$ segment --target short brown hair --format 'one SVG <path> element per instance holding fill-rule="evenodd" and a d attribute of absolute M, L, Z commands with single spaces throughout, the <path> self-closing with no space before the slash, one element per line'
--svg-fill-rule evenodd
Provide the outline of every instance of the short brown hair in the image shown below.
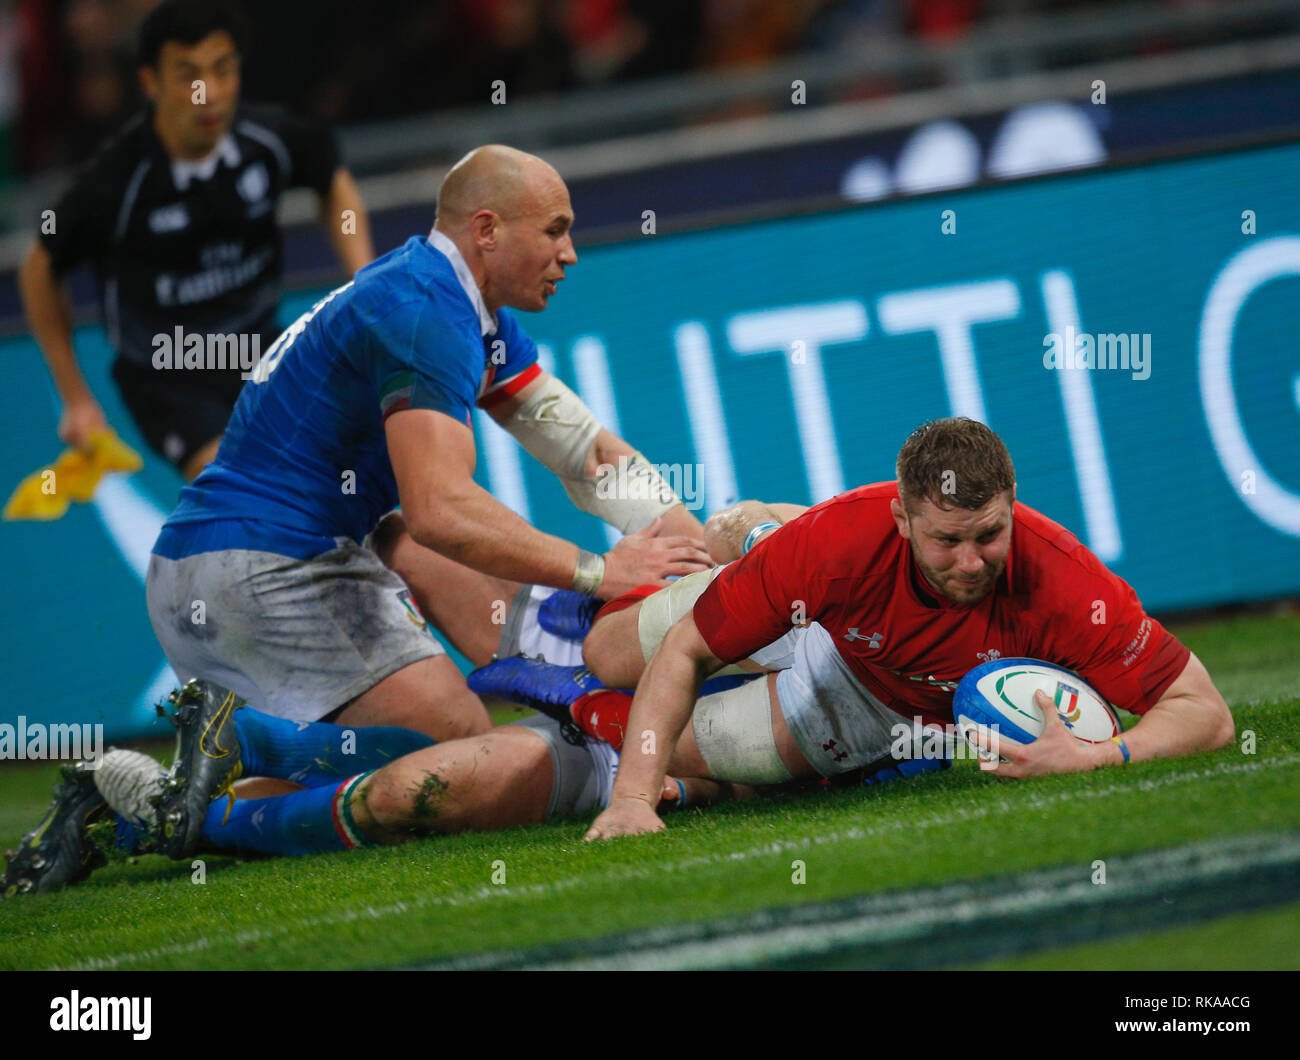
<path fill-rule="evenodd" d="M 896 475 L 900 497 L 909 513 L 915 513 L 921 500 L 927 499 L 940 507 L 978 510 L 1003 491 L 1014 489 L 1014 468 L 1009 453 L 1001 439 L 986 425 L 965 416 L 928 421 L 914 430 L 903 445 L 897 458 Z"/>

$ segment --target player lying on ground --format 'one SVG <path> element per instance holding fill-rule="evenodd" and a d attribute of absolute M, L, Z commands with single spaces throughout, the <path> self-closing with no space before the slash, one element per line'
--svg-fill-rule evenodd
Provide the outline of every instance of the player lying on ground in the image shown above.
<path fill-rule="evenodd" d="M 423 582 L 447 587 L 425 597 L 436 616 L 461 604 L 455 579 L 473 570 L 499 580 L 564 587 L 606 597 L 707 566 L 700 524 L 634 448 L 601 427 L 577 396 L 537 365 L 537 350 L 509 310 L 541 311 L 576 258 L 570 234 L 573 215 L 564 181 L 539 158 L 492 145 L 472 152 L 450 171 L 439 190 L 436 227 L 368 266 L 287 329 L 244 387 L 216 459 L 183 494 L 154 547 L 147 578 L 149 618 L 176 674 L 215 681 L 270 714 L 298 721 L 336 720 L 345 725 L 400 725 L 444 740 L 490 728 L 486 710 L 410 606 L 410 590 L 361 542 L 400 501 L 404 520 L 381 547 L 406 574 L 427 565 Z M 630 534 L 602 558 L 530 526 L 472 481 L 476 450 L 469 416 L 476 405 L 484 408 L 562 481 L 575 504 Z M 644 476 L 639 490 L 602 489 L 596 471 L 624 457 Z"/>
<path fill-rule="evenodd" d="M 285 854 L 344 848 L 357 843 L 396 842 L 435 832 L 501 828 L 590 811 L 606 805 L 617 756 L 608 746 L 542 716 L 437 744 L 427 735 L 398 727 L 295 723 L 246 707 L 230 692 L 202 680 L 172 696 L 178 733 L 177 756 L 171 776 L 149 756 L 112 749 L 97 771 L 65 765 L 51 810 L 10 856 L 0 887 L 0 895 L 52 890 L 82 879 L 104 861 L 107 845 L 132 853 L 158 852 L 186 858 L 198 849 Z M 485 649 L 490 636 L 498 638 L 486 652 L 512 656 L 521 651 L 565 664 L 580 664 L 582 646 L 573 615 L 590 607 L 591 597 L 528 586 L 514 594 L 501 624 L 494 621 L 489 595 L 499 587 L 482 575 L 479 584 L 463 578 L 455 584 L 468 590 L 454 627 L 460 639 Z M 688 780 L 666 784 L 673 800 L 700 804 L 730 793 L 720 785 Z M 167 797 L 159 815 L 148 801 L 161 794 Z M 116 833 L 115 842 L 100 834 L 101 822 Z"/>
<path fill-rule="evenodd" d="M 644 752 L 624 756 L 609 808 L 597 818 L 588 839 L 662 829 L 654 807 L 667 767 L 752 783 L 770 783 L 815 772 L 826 776 L 885 754 L 898 718 L 952 726 L 952 694 L 963 675 L 987 658 L 1024 656 L 1044 659 L 1077 671 L 1112 703 L 1142 716 L 1136 726 L 1113 744 L 1089 745 L 1072 738 L 1045 697 L 1038 699 L 1048 725 L 1037 741 L 1023 746 L 1003 737 L 989 771 L 1014 778 L 1222 748 L 1234 735 L 1232 715 L 1199 659 L 1144 611 L 1135 593 L 1062 527 L 1016 500 L 1013 464 L 1001 440 L 984 425 L 962 418 L 925 423 L 908 438 L 897 459 L 897 481 L 853 489 L 766 533 L 747 556 L 711 577 L 691 609 L 673 624 L 645 666 L 625 724 Z M 767 679 L 771 705 L 749 701 L 751 684 L 695 703 L 702 682 L 726 664 L 746 657 L 806 624 L 794 643 L 790 667 Z M 624 684 L 633 673 L 606 671 L 596 642 L 586 649 L 593 670 Z M 714 719 L 722 719 L 726 740 L 714 738 Z M 692 746 L 699 760 L 681 762 Z"/>
<path fill-rule="evenodd" d="M 108 845 L 136 853 L 156 851 L 186 858 L 197 849 L 287 854 L 342 848 L 354 842 L 395 842 L 434 832 L 502 828 L 600 808 L 606 805 L 617 755 L 606 745 L 540 716 L 439 745 L 422 733 L 394 727 L 296 723 L 241 706 L 235 696 L 205 681 L 172 696 L 179 733 L 176 766 L 171 777 L 149 756 L 112 749 L 98 771 L 65 765 L 51 810 L 10 856 L 0 887 L 0 895 L 52 890 L 82 879 L 103 862 Z M 515 595 L 500 625 L 485 598 L 492 580 L 473 586 L 456 626 L 460 638 L 482 645 L 495 635 L 494 651 L 509 657 L 522 650 L 566 664 L 581 663 L 581 641 L 562 634 L 574 629 L 572 613 L 590 604 L 588 596 L 528 587 Z M 719 785 L 687 780 L 667 785 L 672 799 L 703 803 L 726 793 Z M 160 818 L 148 801 L 161 793 L 168 797 Z M 222 795 L 239 798 L 232 807 Z"/>
<path fill-rule="evenodd" d="M 588 660 L 611 681 L 630 680 L 628 642 L 648 654 L 675 611 L 709 602 L 709 595 L 747 570 L 803 577 L 788 618 L 767 620 L 784 635 L 753 654 L 754 662 L 781 672 L 699 700 L 693 726 L 672 752 L 673 772 L 763 785 L 811 775 L 832 776 L 890 755 L 899 721 L 917 713 L 931 723 L 951 718 L 951 694 L 961 676 L 984 656 L 1026 654 L 1051 659 L 1079 670 L 1110 699 L 1145 716 L 1129 736 L 1139 757 L 1183 753 L 1224 744 L 1232 738 L 1231 717 L 1197 659 L 1142 611 L 1133 593 L 1058 525 L 1014 501 L 1011 459 L 991 431 L 969 421 L 941 421 L 916 431 L 899 455 L 901 493 L 916 510 L 902 504 L 892 483 L 862 488 L 822 505 L 780 532 L 762 526 L 763 508 L 748 503 L 710 520 L 711 546 L 722 560 L 738 553 L 740 540 L 762 541 L 752 556 L 723 572 L 691 575 L 632 611 L 603 615 L 586 643 Z M 205 836 L 271 816 L 286 836 L 311 832 L 303 820 L 316 821 L 318 842 L 395 838 L 441 827 L 427 813 L 430 794 L 448 791 L 428 751 L 418 751 L 371 776 L 347 780 L 329 793 L 275 800 L 274 809 L 250 803 L 244 816 L 222 826 L 223 811 L 209 811 Z M 657 757 L 640 737 L 647 731 L 627 711 L 627 697 L 607 691 L 578 697 L 569 673 L 550 668 L 508 658 L 477 677 L 523 701 L 575 702 L 575 717 L 617 743 L 629 724 L 638 737 L 639 759 Z M 1097 751 L 1069 738 L 1046 701 L 1047 732 L 1024 748 L 1004 739 L 998 748 L 1011 763 L 996 770 L 1010 776 L 1105 764 Z M 470 743 L 446 752 L 473 764 L 457 784 L 470 787 L 469 814 L 443 823 L 522 823 L 472 789 L 506 762 L 484 766 L 483 746 Z M 360 801 L 366 804 L 358 834 L 329 833 L 324 826 Z M 574 813 L 600 803 L 568 803 L 556 793 L 568 787 L 553 754 L 549 804 Z M 845 643 L 876 653 L 853 670 L 829 638 L 837 630 Z M 574 766 L 584 789 L 603 774 L 591 754 Z M 887 627 L 919 672 L 910 673 L 885 646 Z M 866 569 L 845 547 L 857 545 L 878 569 Z M 604 642 L 622 614 L 624 643 Z M 158 766 L 144 769 L 144 788 L 157 783 Z M 636 698 L 643 703 L 658 649 Z M 944 494 L 945 470 L 954 470 L 953 493 Z M 672 626 L 675 631 L 697 620 L 689 615 Z M 197 760 L 192 741 L 181 761 Z M 789 628 L 797 616 L 809 622 L 805 628 Z M 237 848 L 263 849 L 236 837 Z M 381 815 L 370 815 L 372 791 Z"/>
<path fill-rule="evenodd" d="M 154 759 L 134 751 L 110 750 L 96 771 L 67 765 L 50 812 L 11 856 L 0 887 L 0 895 L 52 890 L 84 878 L 105 860 L 106 839 L 92 834 L 100 822 L 116 830 L 116 846 L 130 853 L 162 852 L 186 858 L 200 850 L 290 855 L 397 842 L 435 833 L 495 829 L 590 813 L 607 805 L 619 754 L 612 746 L 544 715 L 441 744 L 411 730 L 374 726 L 354 729 L 327 723 L 298 724 L 245 707 L 232 694 L 208 682 L 195 682 L 172 697 L 179 734 L 177 758 L 170 776 Z M 522 648 L 569 664 L 581 659 L 581 643 L 561 635 L 572 630 L 572 594 L 556 594 L 548 621 L 544 590 L 518 596 L 500 632 L 503 653 Z M 686 778 L 665 780 L 664 801 L 668 806 L 699 805 L 751 792 L 749 787 Z M 203 804 L 194 828 L 188 818 L 197 790 L 231 794 Z M 887 759 L 862 776 L 871 784 L 900 775 Z M 573 688 L 572 667 L 556 668 L 565 678 L 564 688 Z M 256 774 L 260 779 L 231 784 L 240 774 Z"/>
<path fill-rule="evenodd" d="M 586 815 L 607 805 L 619 756 L 609 745 L 540 715 L 479 734 L 437 744 L 417 732 L 383 727 L 347 728 L 327 723 L 297 724 L 241 706 L 233 695 L 207 682 L 194 682 L 172 697 L 180 730 L 178 762 L 183 768 L 171 776 L 155 760 L 139 752 L 111 749 L 96 770 L 68 766 L 49 814 L 12 855 L 0 886 L 0 896 L 55 889 L 85 878 L 107 859 L 93 828 L 100 821 L 116 825 L 118 847 L 129 853 L 168 852 L 181 859 L 202 851 L 295 855 L 401 842 L 431 834 L 535 824 L 554 817 Z M 243 769 L 282 781 L 258 780 L 265 797 L 218 798 L 209 805 L 192 837 L 185 821 L 184 785 L 175 784 L 175 775 L 195 774 L 195 766 L 216 746 L 226 751 L 218 784 L 225 785 Z M 750 791 L 704 779 L 665 779 L 663 801 L 669 806 L 701 805 Z"/>

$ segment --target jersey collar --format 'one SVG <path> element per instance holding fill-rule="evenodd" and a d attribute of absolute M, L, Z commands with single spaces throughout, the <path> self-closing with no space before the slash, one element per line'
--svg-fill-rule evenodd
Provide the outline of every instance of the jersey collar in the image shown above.
<path fill-rule="evenodd" d="M 174 183 L 178 191 L 185 191 L 192 179 L 207 180 L 213 176 L 219 163 L 223 162 L 230 167 L 237 167 L 241 161 L 241 152 L 232 134 L 226 133 L 209 155 L 199 160 L 171 159 L 170 164 Z"/>
<path fill-rule="evenodd" d="M 459 249 L 451 239 L 435 228 L 429 235 L 429 243 L 449 260 L 457 278 L 478 314 L 483 337 L 494 333 L 498 326 L 496 319 L 488 310 L 468 265 Z"/>

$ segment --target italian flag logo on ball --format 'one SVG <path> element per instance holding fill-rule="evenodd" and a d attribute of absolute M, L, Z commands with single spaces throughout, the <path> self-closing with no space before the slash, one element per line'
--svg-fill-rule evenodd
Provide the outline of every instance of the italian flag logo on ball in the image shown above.
<path fill-rule="evenodd" d="M 1054 698 L 1055 704 L 1058 712 L 1069 726 L 1080 717 L 1079 697 L 1079 689 L 1064 682 L 1058 681 Z"/>

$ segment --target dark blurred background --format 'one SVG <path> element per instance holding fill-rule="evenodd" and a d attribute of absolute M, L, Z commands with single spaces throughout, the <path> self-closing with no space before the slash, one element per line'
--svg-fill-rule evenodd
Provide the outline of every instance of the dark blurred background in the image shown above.
<path fill-rule="evenodd" d="M 1204 44 L 1262 37 L 1297 23 L 1296 4 L 1236 4 L 1214 0 L 1166 0 L 1153 4 L 1096 3 L 1083 0 L 438 0 L 386 0 L 361 7 L 350 0 L 278 0 L 274 3 L 243 3 L 256 29 L 245 65 L 246 97 L 277 102 L 344 126 L 431 113 L 487 101 L 492 80 L 504 79 L 514 100 L 584 88 L 619 85 L 693 72 L 759 69 L 790 56 L 840 58 L 857 54 L 868 60 L 855 75 L 814 91 L 810 104 L 859 99 L 1017 69 L 1050 69 L 1070 62 L 1165 53 Z M 0 15 L 0 116 L 6 128 L 3 172 L 25 176 L 83 159 L 140 104 L 132 52 L 139 20 L 158 0 L 11 0 Z M 962 41 L 999 39 L 1024 45 L 1020 55 L 986 55 L 983 71 L 941 70 L 932 63 L 871 63 L 883 53 L 919 58 L 928 48 L 947 53 Z M 711 118 L 764 111 L 762 100 L 721 100 Z M 1225 21 L 1237 9 L 1259 8 L 1258 19 Z M 1078 35 L 1084 20 L 1093 22 L 1093 33 Z M 1112 19 L 1115 33 L 1097 32 Z"/>
<path fill-rule="evenodd" d="M 967 33 L 983 20 L 1037 5 L 980 0 L 441 0 L 383 0 L 362 10 L 352 0 L 278 0 L 273 4 L 244 4 L 257 29 L 245 66 L 248 97 L 274 100 L 333 122 L 351 124 L 435 111 L 485 100 L 491 80 L 503 79 L 518 98 L 684 72 L 760 64 L 800 51 L 831 52 L 853 47 L 856 39 L 950 41 Z M 10 133 L 8 172 L 26 174 L 80 160 L 139 105 L 132 50 L 139 21 L 157 0 L 16 0 L 3 17 L 3 77 Z M 844 95 L 889 91 L 890 79 L 866 77 Z M 1057 2 L 1054 9 L 1082 6 Z"/>
<path fill-rule="evenodd" d="M 583 243 L 635 232 L 646 203 L 653 202 L 663 231 L 727 218 L 874 200 L 1038 173 L 1126 161 L 1235 139 L 1283 134 L 1300 126 L 1300 0 L 439 0 L 274 0 L 243 0 L 254 32 L 244 62 L 244 99 L 280 104 L 333 123 L 374 218 L 379 252 L 429 225 L 433 195 L 444 168 L 473 146 L 498 140 L 544 154 L 569 181 Z M 31 239 L 36 217 L 66 185 L 74 169 L 140 105 L 133 52 L 138 24 L 158 0 L 0 0 L 0 275 L 12 272 Z M 283 203 L 289 286 L 329 281 L 333 264 L 308 201 L 289 195 Z M 22 330 L 12 283 L 0 281 L 0 330 Z M 80 316 L 91 306 L 91 287 L 83 280 L 72 289 Z M 507 106 L 492 105 L 493 85 L 505 84 Z M 1105 106 L 1098 106 L 1093 85 L 1105 80 Z"/>

